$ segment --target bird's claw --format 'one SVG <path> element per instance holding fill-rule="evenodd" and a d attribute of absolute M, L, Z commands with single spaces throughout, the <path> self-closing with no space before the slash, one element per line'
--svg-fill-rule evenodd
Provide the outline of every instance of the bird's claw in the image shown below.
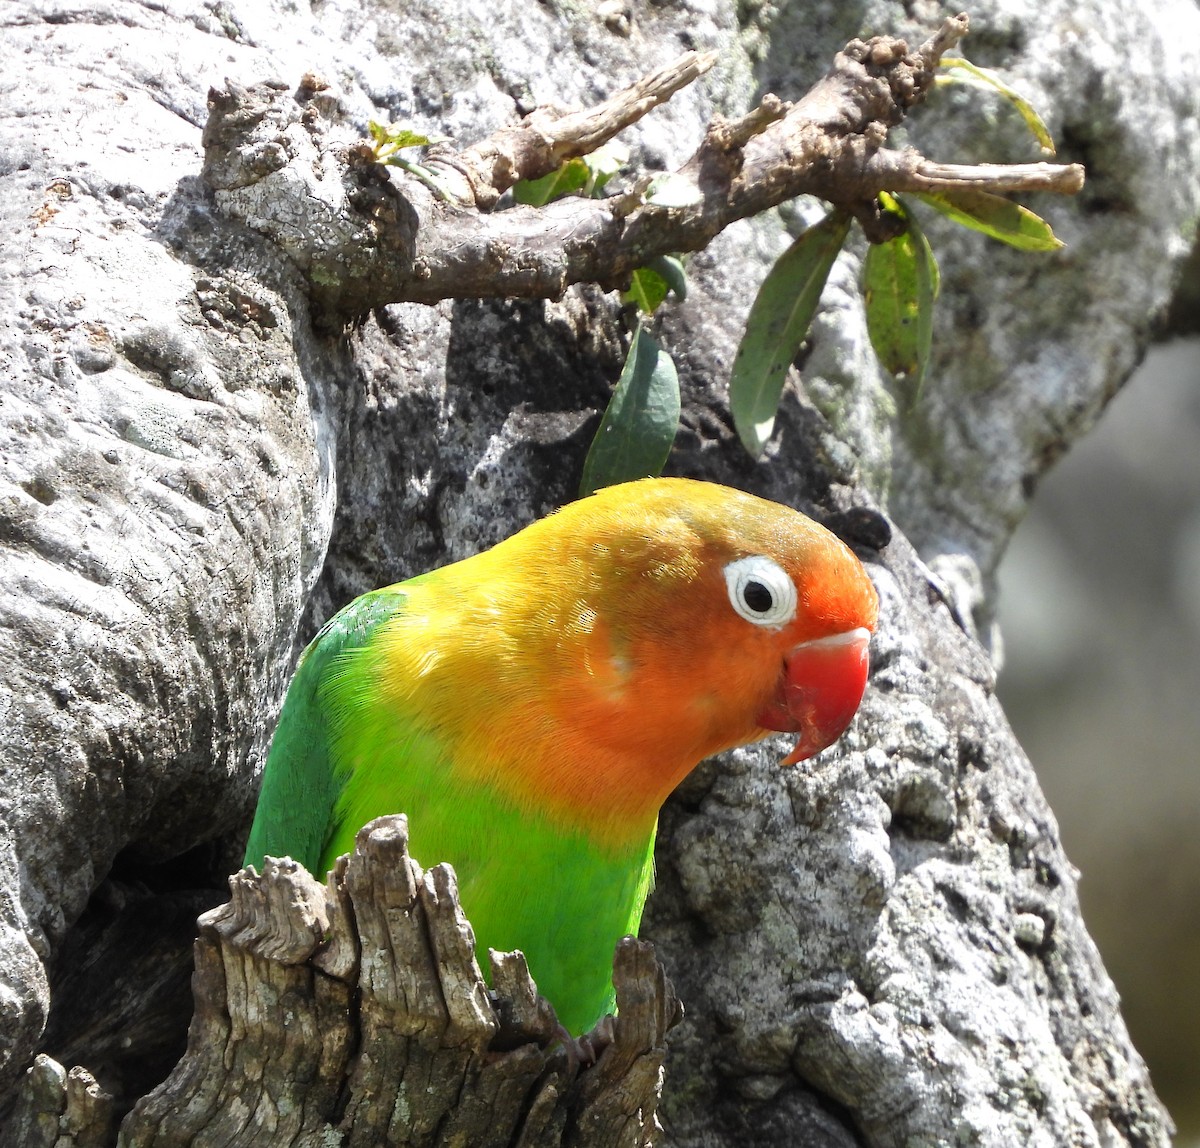
<path fill-rule="evenodd" d="M 560 1024 L 559 1033 L 567 1059 L 569 1073 L 573 1078 L 580 1070 L 594 1066 L 607 1047 L 613 1042 L 615 1035 L 615 1017 L 610 1014 L 602 1018 L 591 1031 L 578 1037 L 572 1037 L 568 1030 Z"/>

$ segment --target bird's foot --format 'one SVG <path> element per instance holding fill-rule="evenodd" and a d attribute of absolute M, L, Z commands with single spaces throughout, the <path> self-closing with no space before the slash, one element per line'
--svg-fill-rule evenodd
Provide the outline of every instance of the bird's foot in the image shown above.
<path fill-rule="evenodd" d="M 592 1066 L 598 1061 L 605 1050 L 613 1041 L 615 1036 L 615 1018 L 610 1014 L 602 1018 L 591 1031 L 576 1038 L 572 1036 L 565 1026 L 559 1025 L 559 1032 L 567 1058 L 569 1073 L 573 1077 L 581 1070 Z"/>

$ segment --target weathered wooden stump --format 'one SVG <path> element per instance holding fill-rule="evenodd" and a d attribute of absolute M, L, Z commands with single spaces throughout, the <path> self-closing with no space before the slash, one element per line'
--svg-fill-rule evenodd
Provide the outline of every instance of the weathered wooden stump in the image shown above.
<path fill-rule="evenodd" d="M 139 1102 L 123 1123 L 119 1143 L 127 1148 L 167 1148 L 178 1145 L 439 1145 L 645 1145 L 654 1142 L 666 1034 L 682 1012 L 650 946 L 627 937 L 618 947 L 613 970 L 620 1012 L 611 1031 L 593 1034 L 603 1050 L 594 1064 L 585 1067 L 565 1046 L 552 1006 L 538 995 L 521 954 L 493 954 L 489 989 L 475 960 L 473 932 L 458 903 L 455 874 L 443 864 L 424 872 L 407 854 L 407 820 L 399 816 L 376 820 L 359 833 L 353 856 L 341 858 L 323 886 L 292 860 L 268 860 L 262 875 L 249 868 L 231 878 L 231 900 L 201 917 L 193 985 L 196 1003 L 186 1054 L 163 1084 Z"/>

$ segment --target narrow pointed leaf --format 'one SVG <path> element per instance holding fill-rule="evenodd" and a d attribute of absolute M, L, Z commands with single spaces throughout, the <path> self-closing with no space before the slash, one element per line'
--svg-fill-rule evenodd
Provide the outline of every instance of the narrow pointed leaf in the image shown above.
<path fill-rule="evenodd" d="M 936 262 L 926 239 L 910 213 L 888 196 L 884 206 L 905 218 L 908 230 L 887 243 L 871 245 L 864 262 L 863 281 L 868 331 L 876 353 L 885 369 L 908 382 L 914 396 L 919 392 L 928 363 L 932 342 L 932 317 L 937 288 Z"/>
<path fill-rule="evenodd" d="M 659 474 L 666 461 L 677 430 L 681 406 L 677 373 L 671 357 L 639 326 L 634 333 L 623 369 L 584 464 L 580 490 L 581 497 L 614 483 Z"/>
<path fill-rule="evenodd" d="M 1028 100 L 1003 81 L 997 73 L 978 66 L 961 57 L 942 58 L 941 66 L 950 69 L 958 69 L 967 74 L 963 76 L 947 75 L 938 77 L 938 82 L 961 83 L 996 91 L 1009 101 L 1018 112 L 1045 154 L 1054 155 L 1055 149 L 1052 137 L 1044 122 Z"/>
<path fill-rule="evenodd" d="M 928 240 L 923 231 L 918 225 L 913 212 L 906 207 L 907 214 L 915 235 L 919 236 L 920 242 L 927 254 L 932 299 L 936 302 L 940 295 L 940 268 Z"/>
<path fill-rule="evenodd" d="M 793 362 L 807 333 L 834 260 L 847 237 L 850 217 L 837 211 L 803 232 L 776 262 L 761 285 L 748 316 L 747 325 L 733 365 L 730 384 L 730 402 L 735 426 L 746 449 L 757 458 L 769 439 L 788 366 Z"/>
<path fill-rule="evenodd" d="M 932 193 L 920 192 L 916 194 L 920 199 L 959 224 L 978 231 L 1016 248 L 1031 251 L 1050 251 L 1065 245 L 1055 237 L 1049 224 L 1028 209 L 1012 201 L 990 193 L 971 190 Z"/>

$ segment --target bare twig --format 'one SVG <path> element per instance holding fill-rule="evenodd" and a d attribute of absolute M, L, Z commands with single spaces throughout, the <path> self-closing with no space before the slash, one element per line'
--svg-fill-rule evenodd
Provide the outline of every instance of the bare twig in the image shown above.
<path fill-rule="evenodd" d="M 515 126 L 503 128 L 479 143 L 456 153 L 443 148 L 432 150 L 427 161 L 434 166 L 444 162 L 465 179 L 468 186 L 459 188 L 460 201 L 489 209 L 503 192 L 520 180 L 537 179 L 555 170 L 567 159 L 589 154 L 709 70 L 717 60 L 716 52 L 701 53 L 692 51 L 630 85 L 593 108 L 580 111 L 563 111 L 545 106 L 537 108 Z"/>
<path fill-rule="evenodd" d="M 791 106 L 769 92 L 763 97 L 758 106 L 744 116 L 734 121 L 727 121 L 721 118 L 715 118 L 708 131 L 708 138 L 714 140 L 721 149 L 726 150 L 743 147 L 750 139 L 764 131 L 773 123 L 783 118 L 788 112 Z"/>
<path fill-rule="evenodd" d="M 953 48 L 969 33 L 969 17 L 965 12 L 952 17 L 946 18 L 941 26 L 918 50 L 918 54 L 926 63 L 927 68 L 932 69 L 936 67 L 944 55 Z"/>
<path fill-rule="evenodd" d="M 527 123 L 553 142 L 553 151 L 558 163 L 571 156 L 586 154 L 605 143 L 622 129 L 632 124 L 711 69 L 718 57 L 716 52 L 689 52 L 665 67 L 641 79 L 592 109 L 564 114 L 555 113 L 548 109 L 536 109 L 527 119 Z"/>
<path fill-rule="evenodd" d="M 921 158 L 915 170 L 898 170 L 891 190 L 933 191 L 971 189 L 998 193 L 1021 192 L 1051 192 L 1063 194 L 1076 194 L 1083 188 L 1085 177 L 1084 168 L 1079 164 L 1062 165 L 1043 163 L 1012 165 L 954 165 L 940 164 Z"/>

